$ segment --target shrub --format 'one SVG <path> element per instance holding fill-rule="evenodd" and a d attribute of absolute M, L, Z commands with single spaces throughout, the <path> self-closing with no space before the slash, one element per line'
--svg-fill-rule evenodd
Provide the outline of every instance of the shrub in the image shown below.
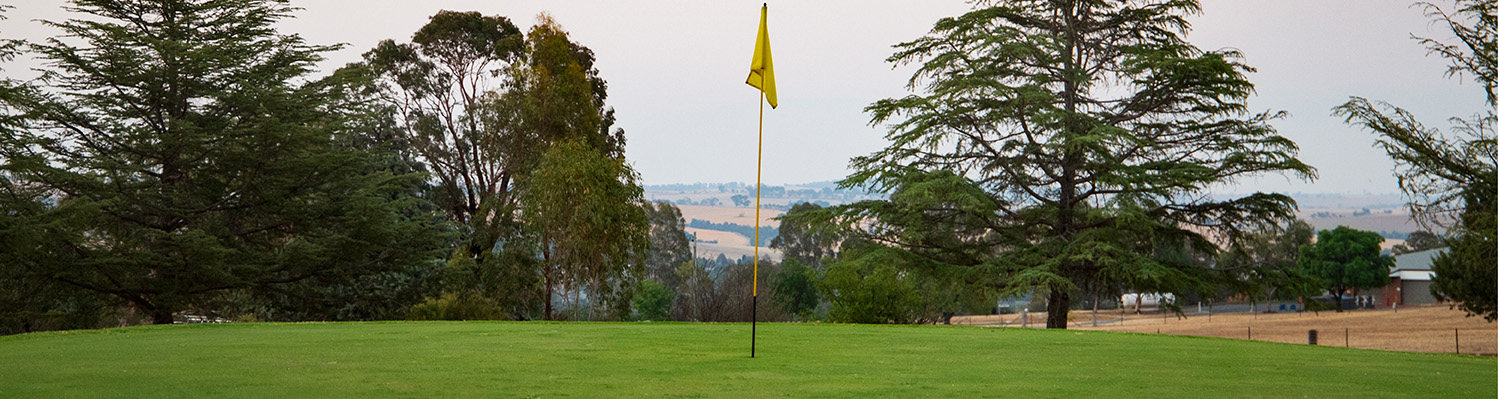
<path fill-rule="evenodd" d="M 670 320 L 671 312 L 671 305 L 676 295 L 671 290 L 653 279 L 646 279 L 641 283 L 639 293 L 634 299 L 635 321 L 661 321 Z"/>
<path fill-rule="evenodd" d="M 409 320 L 506 320 L 506 315 L 495 301 L 486 298 L 478 295 L 449 293 L 444 293 L 440 297 L 430 298 L 423 302 L 412 307 L 408 315 Z"/>

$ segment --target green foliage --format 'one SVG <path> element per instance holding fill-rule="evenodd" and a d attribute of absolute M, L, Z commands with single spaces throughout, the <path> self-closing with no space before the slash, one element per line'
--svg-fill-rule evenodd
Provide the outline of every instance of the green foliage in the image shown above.
<path fill-rule="evenodd" d="M 817 285 L 818 279 L 817 273 L 810 267 L 795 259 L 788 258 L 782 262 L 778 271 L 773 275 L 772 292 L 774 299 L 785 312 L 804 320 L 812 318 L 820 303 L 821 298 L 819 294 Z"/>
<path fill-rule="evenodd" d="M 642 207 L 644 190 L 637 184 L 638 174 L 620 159 L 606 158 L 584 143 L 566 141 L 554 145 L 544 154 L 535 172 L 523 181 L 527 194 L 522 198 L 524 219 L 529 230 L 537 234 L 542 261 L 542 275 L 549 296 L 562 284 L 565 292 L 587 287 L 590 301 L 602 301 L 622 317 L 628 317 L 632 283 L 640 274 L 638 258 L 645 253 L 649 242 L 649 223 Z M 579 306 L 581 298 L 574 294 L 574 307 Z M 550 320 L 551 310 L 548 302 L 546 314 Z"/>
<path fill-rule="evenodd" d="M 836 257 L 838 248 L 843 238 L 826 230 L 817 230 L 805 223 L 803 218 L 795 218 L 796 214 L 819 211 L 823 206 L 810 203 L 797 203 L 786 214 L 778 218 L 781 222 L 780 226 L 773 239 L 769 240 L 769 248 L 780 250 L 784 258 L 788 260 L 794 260 L 806 265 L 817 267 L 823 264 L 824 259 L 832 259 Z"/>
<path fill-rule="evenodd" d="M 476 12 L 441 11 L 431 17 L 428 23 L 416 32 L 411 43 L 400 44 L 385 39 L 363 55 L 364 61 L 351 67 L 368 70 L 375 79 L 375 87 L 394 117 L 394 125 L 402 132 L 401 136 L 428 162 L 438 185 L 431 198 L 457 223 L 468 223 L 484 210 L 490 211 L 482 218 L 493 218 L 504 206 L 485 206 L 493 197 L 507 194 L 516 173 L 507 161 L 508 154 L 496 142 L 507 127 L 482 117 L 481 96 L 499 86 L 492 81 L 493 74 L 523 56 L 523 34 L 506 17 L 484 16 Z M 469 249 L 476 256 L 488 242 Z"/>
<path fill-rule="evenodd" d="M 17 267 L 0 267 L 0 335 L 27 333 L 39 331 L 98 328 L 107 324 L 106 317 L 114 314 L 119 303 L 106 295 L 82 289 L 29 273 L 25 269 Z"/>
<path fill-rule="evenodd" d="M 428 299 L 410 308 L 408 319 L 413 320 L 504 320 L 507 316 L 500 308 L 498 304 L 483 296 L 467 294 L 445 293 L 438 297 Z"/>
<path fill-rule="evenodd" d="M 649 251 L 644 260 L 647 276 L 656 280 L 668 288 L 675 289 L 682 282 L 675 272 L 677 267 L 684 262 L 692 260 L 692 249 L 685 230 L 685 225 L 680 209 L 666 201 L 645 202 L 644 206 L 649 222 Z"/>
<path fill-rule="evenodd" d="M 1392 255 L 1398 255 L 1446 247 L 1447 245 L 1444 237 L 1423 230 L 1419 230 L 1409 234 L 1403 243 L 1398 244 L 1391 248 Z"/>
<path fill-rule="evenodd" d="M 0 138 L 0 169 L 14 187 L 25 187 L 29 194 L 9 197 L 30 204 L 5 206 L 29 209 L 7 226 L 0 261 L 69 285 L 115 297 L 150 315 L 155 323 L 170 323 L 174 312 L 215 307 L 229 291 L 266 290 L 322 295 L 328 290 L 300 290 L 295 284 L 331 280 L 348 281 L 431 264 L 426 240 L 438 226 L 426 224 L 419 204 L 408 197 L 422 175 L 381 167 L 382 155 L 353 144 L 366 110 L 348 94 L 361 84 L 353 74 L 339 74 L 308 82 L 320 54 L 336 47 L 306 45 L 299 36 L 278 34 L 273 26 L 293 9 L 282 2 L 255 0 L 161 2 L 152 6 L 80 0 L 70 10 L 84 14 L 76 19 L 47 23 L 65 32 L 66 40 L 55 38 L 28 48 L 49 65 L 34 95 L 5 98 L 7 108 L 25 113 L 26 128 L 7 130 Z M 410 248 L 396 243 L 410 238 L 424 240 Z"/>
<path fill-rule="evenodd" d="M 1497 241 L 1491 233 L 1486 238 L 1469 235 L 1463 236 L 1452 242 L 1451 251 L 1440 255 L 1434 261 L 1433 272 L 1441 278 L 1433 279 L 1431 290 L 1441 300 L 1458 302 L 1457 306 L 1466 311 L 1469 316 L 1479 316 L 1491 322 L 1498 321 L 1498 293 L 1493 282 L 1498 274 L 1498 269 L 1492 260 L 1498 259 L 1498 251 L 1492 243 Z"/>
<path fill-rule="evenodd" d="M 646 279 L 641 282 L 638 294 L 634 297 L 634 308 L 635 314 L 633 319 L 637 321 L 671 321 L 671 308 L 675 297 L 675 293 L 662 284 L 652 279 Z"/>
<path fill-rule="evenodd" d="M 544 303 L 534 257 L 521 248 L 528 239 L 515 219 L 515 180 L 531 167 L 514 161 L 518 158 L 533 159 L 542 147 L 517 148 L 504 145 L 506 139 L 518 133 L 513 123 L 494 118 L 484 99 L 502 86 L 493 79 L 496 74 L 522 62 L 525 55 L 525 35 L 506 18 L 471 12 L 440 11 L 414 34 L 410 44 L 386 39 L 364 54 L 363 63 L 351 65 L 350 69 L 367 71 L 373 76 L 376 99 L 389 111 L 397 142 L 410 142 L 410 148 L 430 165 L 436 185 L 427 194 L 452 221 L 466 225 L 461 247 L 452 252 L 448 267 L 441 275 L 441 291 L 456 297 L 481 297 L 498 308 L 509 318 L 527 319 Z"/>
<path fill-rule="evenodd" d="M 443 273 L 440 287 L 444 293 L 480 297 L 491 303 L 506 315 L 500 319 L 522 320 L 535 319 L 542 309 L 545 300 L 539 272 L 540 264 L 529 250 L 534 247 L 513 241 L 502 249 L 491 249 L 483 256 L 471 256 L 465 253 L 467 249 L 460 247 L 450 259 Z"/>
<path fill-rule="evenodd" d="M 1384 240 L 1378 233 L 1356 230 L 1340 225 L 1337 229 L 1320 231 L 1315 242 L 1301 247 L 1298 263 L 1304 274 L 1317 278 L 1321 282 L 1320 287 L 1331 293 L 1337 300 L 1337 310 L 1342 312 L 1341 299 L 1350 290 L 1379 288 L 1388 285 L 1390 269 L 1393 265 L 1393 257 L 1381 254 L 1380 243 Z"/>
<path fill-rule="evenodd" d="M 437 185 L 430 195 L 453 220 L 467 225 L 462 248 L 454 252 L 442 280 L 444 293 L 485 297 L 512 318 L 553 317 L 552 298 L 561 289 L 574 293 L 574 311 L 581 304 L 579 289 L 587 285 L 592 300 L 602 300 L 621 317 L 627 316 L 634 272 L 623 263 L 644 255 L 644 228 L 635 228 L 644 217 L 638 208 L 636 176 L 623 162 L 623 130 L 613 129 L 613 111 L 605 106 L 607 84 L 598 76 L 592 51 L 571 41 L 558 24 L 544 13 L 526 35 L 504 17 L 470 12 L 438 12 L 404 45 L 388 39 L 364 54 L 364 62 L 351 67 L 373 75 L 381 102 L 394 116 L 392 124 L 430 166 Z M 593 185 L 575 190 L 585 200 L 575 204 L 566 195 L 574 193 L 564 179 L 575 177 Z M 593 178 L 604 174 L 616 184 Z"/>
<path fill-rule="evenodd" d="M 1282 173 L 1313 179 L 1315 170 L 1296 159 L 1298 148 L 1268 124 L 1283 113 L 1250 113 L 1246 101 L 1254 88 L 1245 75 L 1253 71 L 1234 50 L 1204 51 L 1186 42 L 1187 18 L 1201 10 L 1196 1 L 1011 1 L 976 2 L 976 9 L 961 16 L 939 20 L 927 36 L 899 45 L 890 62 L 917 67 L 908 87 L 919 94 L 877 101 L 867 108 L 874 123 L 887 125 L 888 148 L 851 161 L 855 171 L 839 185 L 893 193 L 890 199 L 835 207 L 821 221 L 865 232 L 865 236 L 951 267 L 976 269 L 977 281 L 1011 294 L 1044 285 L 1050 293 L 1048 327 L 1063 328 L 1073 289 L 1102 292 L 1128 287 L 1148 291 L 1204 291 L 1228 276 L 1200 269 L 1200 264 L 1160 261 L 1150 256 L 1156 246 L 1170 243 L 1207 255 L 1215 251 L 1202 233 L 1231 238 L 1245 230 L 1291 217 L 1295 202 L 1286 195 L 1257 193 L 1243 198 L 1218 199 L 1204 192 L 1208 186 L 1249 176 Z"/>
<path fill-rule="evenodd" d="M 544 148 L 546 144 L 569 140 L 579 141 L 608 157 L 622 159 L 624 155 L 624 131 L 613 128 L 614 110 L 605 105 L 607 84 L 594 66 L 595 59 L 592 50 L 571 41 L 567 32 L 548 15 L 542 13 L 527 35 L 525 64 L 513 66 L 505 72 L 507 90 L 502 95 L 487 97 L 488 117 L 510 124 L 517 134 L 507 134 L 501 143 L 504 148 L 528 152 L 513 155 L 514 162 L 522 167 L 533 166 L 541 153 L 531 148 Z"/>
<path fill-rule="evenodd" d="M 1432 270 L 1436 277 L 1432 282 L 1432 292 L 1437 298 L 1454 301 L 1471 316 L 1480 316 L 1491 322 L 1498 321 L 1498 261 L 1498 213 L 1498 201 L 1494 200 L 1494 193 L 1498 193 L 1498 185 L 1472 186 L 1464 197 L 1466 206 L 1462 218 L 1462 234 L 1449 241 L 1450 250 L 1434 259 Z M 1498 182 L 1490 176 L 1487 181 Z"/>
<path fill-rule="evenodd" d="M 66 284 L 31 271 L 22 263 L 8 260 L 13 259 L 48 256 L 55 256 L 39 246 L 38 238 L 48 230 L 50 226 L 27 223 L 45 212 L 55 200 L 46 189 L 19 179 L 9 171 L 0 171 L 0 216 L 0 242 L 6 246 L 0 253 L 0 335 L 50 330 L 95 328 L 101 326 L 103 317 L 116 303 L 105 295 Z M 31 87 L 7 77 L 0 77 L 0 104 L 11 105 L 27 101 L 37 94 Z M 0 107 L 0 137 L 14 138 L 25 134 L 27 115 L 11 107 Z M 0 39 L 0 62 L 10 62 L 25 43 L 18 40 Z M 8 10 L 11 6 L 0 6 L 0 12 Z"/>
<path fill-rule="evenodd" d="M 923 323 L 933 318 L 926 308 L 914 275 L 902 272 L 902 267 L 913 261 L 908 254 L 886 247 L 875 247 L 852 252 L 845 259 L 829 264 L 819 287 L 831 303 L 829 316 L 832 321 L 848 323 L 892 323 L 896 324 Z"/>
<path fill-rule="evenodd" d="M 1259 302 L 1317 296 L 1321 292 L 1314 278 L 1305 275 L 1298 265 L 1301 247 L 1310 244 L 1315 235 L 1315 229 L 1303 220 L 1293 219 L 1281 225 L 1268 226 L 1264 229 L 1247 233 L 1219 255 L 1217 268 L 1232 274 L 1230 291 L 1247 296 L 1250 301 Z"/>

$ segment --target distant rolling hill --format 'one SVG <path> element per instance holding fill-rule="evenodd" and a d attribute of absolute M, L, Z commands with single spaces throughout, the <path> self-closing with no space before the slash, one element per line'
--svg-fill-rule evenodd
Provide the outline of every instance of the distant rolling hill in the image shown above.
<path fill-rule="evenodd" d="M 1380 233 L 1386 237 L 1385 248 L 1401 243 L 1403 236 L 1423 228 L 1411 219 L 1402 195 L 1395 193 L 1374 194 L 1366 193 L 1293 193 L 1300 207 L 1296 216 L 1320 230 L 1343 226 Z M 694 183 L 647 186 L 646 199 L 672 202 L 681 209 L 685 220 L 698 219 L 715 223 L 729 223 L 747 226 L 754 225 L 755 208 L 751 205 L 735 204 L 732 197 L 739 195 L 752 200 L 754 194 L 752 185 L 737 183 Z M 759 226 L 778 227 L 779 223 L 774 218 L 783 214 L 793 203 L 814 202 L 834 205 L 881 197 L 879 195 L 847 190 L 835 190 L 831 182 L 765 187 Z M 752 254 L 751 237 L 746 234 L 692 228 L 702 240 L 718 242 L 698 244 L 698 256 L 710 258 L 723 254 L 731 259 Z M 770 239 L 763 239 L 761 247 L 767 247 Z M 1235 197 L 1243 194 L 1227 194 L 1223 197 Z"/>

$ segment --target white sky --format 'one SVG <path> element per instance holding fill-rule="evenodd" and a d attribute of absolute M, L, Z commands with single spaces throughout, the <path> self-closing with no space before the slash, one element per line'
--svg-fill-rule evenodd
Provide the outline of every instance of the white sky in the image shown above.
<path fill-rule="evenodd" d="M 548 12 L 571 33 L 573 39 L 595 51 L 602 76 L 610 83 L 609 99 L 628 138 L 627 156 L 648 184 L 754 181 L 757 91 L 744 84 L 762 1 L 633 1 L 301 0 L 292 4 L 305 9 L 281 24 L 284 32 L 299 33 L 312 44 L 347 43 L 347 49 L 328 55 L 327 70 L 351 61 L 386 37 L 405 42 L 433 13 L 444 9 L 506 16 L 526 31 L 540 11 Z M 1300 144 L 1302 160 L 1320 169 L 1321 178 L 1312 184 L 1277 176 L 1241 182 L 1222 191 L 1390 193 L 1398 190 L 1391 163 L 1370 134 L 1343 124 L 1329 112 L 1352 95 L 1387 101 L 1413 111 L 1428 126 L 1446 127 L 1445 118 L 1475 114 L 1484 108 L 1481 87 L 1471 81 L 1444 77 L 1446 61 L 1428 56 L 1410 34 L 1448 39 L 1451 35 L 1435 26 L 1406 0 L 1203 0 L 1204 15 L 1192 18 L 1194 31 L 1187 38 L 1203 49 L 1237 48 L 1259 72 L 1250 76 L 1259 93 L 1248 103 L 1254 110 L 1287 110 L 1292 116 L 1275 124 L 1282 134 Z M 883 128 L 869 126 L 863 108 L 878 99 L 903 96 L 910 70 L 885 63 L 893 44 L 918 38 L 939 18 L 964 13 L 970 6 L 961 0 L 830 0 L 779 2 L 770 6 L 770 27 L 781 108 L 765 112 L 764 182 L 771 185 L 836 180 L 846 176 L 848 159 L 884 147 Z M 59 0 L 26 0 L 7 13 L 9 20 L 0 23 L 2 37 L 39 40 L 55 33 L 34 20 L 68 18 Z M 23 59 L 3 72 L 21 78 L 32 64 Z"/>

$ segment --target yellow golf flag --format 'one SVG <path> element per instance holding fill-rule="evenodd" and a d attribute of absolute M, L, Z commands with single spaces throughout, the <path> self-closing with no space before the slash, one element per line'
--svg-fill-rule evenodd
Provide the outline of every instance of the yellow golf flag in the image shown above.
<path fill-rule="evenodd" d="M 767 28 L 767 4 L 762 9 L 762 17 L 751 65 L 751 70 L 746 83 L 761 90 L 772 108 L 776 108 L 778 106 L 770 44 Z"/>

